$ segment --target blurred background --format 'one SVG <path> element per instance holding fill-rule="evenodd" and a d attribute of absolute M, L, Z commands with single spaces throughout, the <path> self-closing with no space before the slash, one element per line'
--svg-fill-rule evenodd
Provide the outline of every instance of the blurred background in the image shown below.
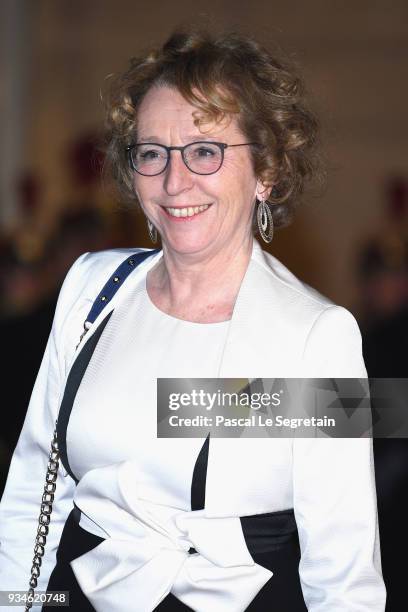
<path fill-rule="evenodd" d="M 407 378 L 408 320 L 408 51 L 408 5 L 406 0 L 302 1 L 289 0 L 238 2 L 231 0 L 179 0 L 150 2 L 135 0 L 2 0 L 0 7 L 0 252 L 0 328 L 6 351 L 3 362 L 3 413 L 0 440 L 0 490 L 4 483 L 51 324 L 58 289 L 69 266 L 82 252 L 121 246 L 150 246 L 143 216 L 118 202 L 107 180 L 102 179 L 103 155 L 97 147 L 103 135 L 103 94 L 109 76 L 125 69 L 131 56 L 162 42 L 176 26 L 190 22 L 216 28 L 234 29 L 279 46 L 298 63 L 305 77 L 312 105 L 321 118 L 328 171 L 327 185 L 319 198 L 309 196 L 290 227 L 278 231 L 270 248 L 297 276 L 354 313 L 362 330 L 368 376 Z M 387 611 L 405 611 L 403 563 L 407 550 L 407 440 L 374 440 L 383 569 L 388 591 Z"/>

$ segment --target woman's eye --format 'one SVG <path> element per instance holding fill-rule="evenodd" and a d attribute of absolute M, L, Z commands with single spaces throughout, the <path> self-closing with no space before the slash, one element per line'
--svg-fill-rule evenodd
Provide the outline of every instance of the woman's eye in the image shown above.
<path fill-rule="evenodd" d="M 194 154 L 198 157 L 211 157 L 215 155 L 216 153 L 214 149 L 208 147 L 204 147 L 202 146 L 198 148 L 196 148 Z"/>
<path fill-rule="evenodd" d="M 156 150 L 145 150 L 147 151 L 142 151 L 139 153 L 139 157 L 143 160 L 147 161 L 150 160 L 158 159 L 160 156 L 160 152 Z"/>

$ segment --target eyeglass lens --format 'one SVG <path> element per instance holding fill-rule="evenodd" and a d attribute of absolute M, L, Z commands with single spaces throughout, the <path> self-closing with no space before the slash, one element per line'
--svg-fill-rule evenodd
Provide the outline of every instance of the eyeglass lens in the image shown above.
<path fill-rule="evenodd" d="M 208 142 L 198 142 L 187 145 L 182 152 L 184 162 L 191 171 L 200 174 L 210 174 L 216 172 L 221 166 L 223 159 L 223 152 L 221 147 L 214 143 Z M 152 176 L 163 172 L 167 164 L 169 153 L 165 147 L 155 144 L 137 144 L 132 150 L 132 161 L 136 170 L 143 175 Z"/>

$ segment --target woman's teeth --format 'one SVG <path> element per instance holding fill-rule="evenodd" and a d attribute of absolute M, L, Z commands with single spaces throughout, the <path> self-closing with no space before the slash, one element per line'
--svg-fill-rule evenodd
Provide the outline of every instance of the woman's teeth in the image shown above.
<path fill-rule="evenodd" d="M 166 208 L 166 210 L 171 216 L 178 217 L 190 217 L 202 212 L 206 210 L 210 205 L 203 205 L 195 207 L 177 208 Z"/>

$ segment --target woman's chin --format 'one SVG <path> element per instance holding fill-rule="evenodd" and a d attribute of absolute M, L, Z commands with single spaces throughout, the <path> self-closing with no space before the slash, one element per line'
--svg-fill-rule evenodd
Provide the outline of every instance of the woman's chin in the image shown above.
<path fill-rule="evenodd" d="M 215 246 L 213 238 L 209 236 L 197 235 L 188 235 L 184 234 L 183 236 L 168 235 L 162 238 L 162 243 L 168 251 L 186 255 L 198 253 L 207 253 L 212 250 Z"/>

